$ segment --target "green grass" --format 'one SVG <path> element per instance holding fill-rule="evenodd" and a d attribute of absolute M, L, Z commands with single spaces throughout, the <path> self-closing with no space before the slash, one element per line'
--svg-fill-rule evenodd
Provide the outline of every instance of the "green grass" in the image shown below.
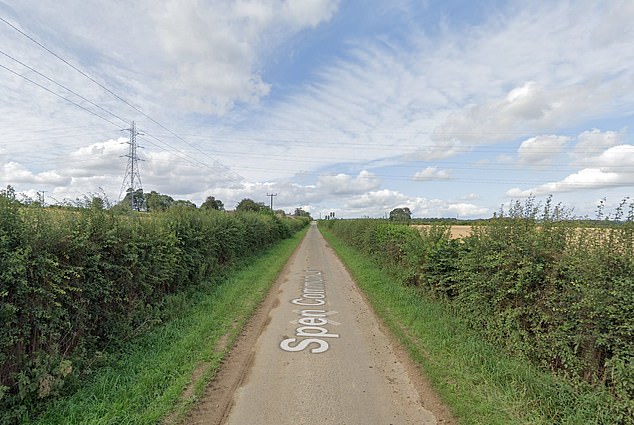
<path fill-rule="evenodd" d="M 539 370 L 522 360 L 505 354 L 502 349 L 487 342 L 472 329 L 446 303 L 429 298 L 415 288 L 405 286 L 362 254 L 338 240 L 328 231 L 320 227 L 321 232 L 345 264 L 359 286 L 366 294 L 376 312 L 406 348 L 461 424 L 503 425 L 520 424 L 594 424 L 609 423 L 608 417 L 614 412 L 602 412 L 600 406 L 606 406 L 607 393 L 587 388 L 575 388 L 562 378 Z"/>
<path fill-rule="evenodd" d="M 74 394 L 55 403 L 38 418 L 30 422 L 36 424 L 144 424 L 157 423 L 170 413 L 175 418 L 182 418 L 191 406 L 202 394 L 206 384 L 216 372 L 227 350 L 217 350 L 217 344 L 224 337 L 230 347 L 243 326 L 263 299 L 290 256 L 305 234 L 305 230 L 277 244 L 252 260 L 249 264 L 233 273 L 221 283 L 206 291 L 199 291 L 196 295 L 180 301 L 182 308 L 177 317 L 161 325 L 147 335 L 131 342 L 126 351 L 100 371 Z M 181 396 L 187 387 L 193 387 L 192 395 L 185 400 Z M 202 377 L 192 384 L 192 375 L 195 369 L 202 373 Z"/>

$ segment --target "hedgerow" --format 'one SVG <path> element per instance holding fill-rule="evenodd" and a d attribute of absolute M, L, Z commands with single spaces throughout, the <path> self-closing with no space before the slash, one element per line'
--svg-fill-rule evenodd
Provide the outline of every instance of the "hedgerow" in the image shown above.
<path fill-rule="evenodd" d="M 50 399 L 71 387 L 94 369 L 105 351 L 119 346 L 161 320 L 161 308 L 167 296 L 200 285 L 213 285 L 228 269 L 279 240 L 288 237 L 307 224 L 308 220 L 253 213 L 232 214 L 210 210 L 175 208 L 159 213 L 125 213 L 95 208 L 55 209 L 24 205 L 5 194 L 0 200 L 0 423 L 14 423 L 32 412 L 41 400 Z"/>
<path fill-rule="evenodd" d="M 476 329 L 495 344 L 505 347 L 508 352 L 568 378 L 579 387 L 605 388 L 612 395 L 597 415 L 598 423 L 629 424 L 634 423 L 634 205 L 630 204 L 629 215 L 625 216 L 623 203 L 612 219 L 593 223 L 594 227 L 581 227 L 564 208 L 551 206 L 550 199 L 543 207 L 530 200 L 523 204 L 516 202 L 506 212 L 502 211 L 484 225 L 473 226 L 471 237 L 450 240 L 449 226 L 432 226 L 424 230 L 379 220 L 333 220 L 320 222 L 341 239 L 372 258 L 404 283 L 416 286 L 429 295 L 447 300 Z"/>

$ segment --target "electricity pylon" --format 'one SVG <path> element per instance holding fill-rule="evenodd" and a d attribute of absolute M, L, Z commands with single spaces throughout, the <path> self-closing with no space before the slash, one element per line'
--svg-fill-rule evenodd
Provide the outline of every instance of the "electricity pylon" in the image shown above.
<path fill-rule="evenodd" d="M 136 136 L 140 134 L 136 129 L 135 121 L 133 121 L 130 128 L 121 131 L 129 131 L 130 134 L 128 143 L 129 147 L 128 154 L 121 157 L 128 157 L 126 169 L 119 196 L 120 200 L 124 189 L 127 186 L 126 194 L 130 192 L 130 206 L 132 210 L 141 211 L 145 211 L 146 209 L 138 163 L 140 160 L 137 153 L 138 144 L 137 146 Z"/>

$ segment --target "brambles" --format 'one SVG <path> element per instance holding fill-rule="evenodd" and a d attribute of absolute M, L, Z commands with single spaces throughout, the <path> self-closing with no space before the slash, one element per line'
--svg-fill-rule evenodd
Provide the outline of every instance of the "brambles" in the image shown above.
<path fill-rule="evenodd" d="M 102 352 L 118 346 L 161 320 L 161 306 L 167 296 L 201 284 L 212 285 L 232 266 L 281 239 L 286 238 L 307 224 L 307 220 L 281 218 L 251 213 L 230 215 L 213 210 L 197 210 L 189 208 L 172 208 L 164 212 L 141 214 L 92 208 L 57 209 L 23 205 L 4 193 L 0 198 L 0 389 L 0 423 L 20 421 L 40 399 L 52 397 L 99 364 Z"/>

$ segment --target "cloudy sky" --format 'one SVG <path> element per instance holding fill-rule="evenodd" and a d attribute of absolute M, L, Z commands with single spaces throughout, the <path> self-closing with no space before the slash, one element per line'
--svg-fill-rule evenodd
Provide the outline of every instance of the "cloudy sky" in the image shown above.
<path fill-rule="evenodd" d="M 631 0 L 576 1 L 366 0 L 86 0 L 80 1 L 0 0 L 0 184 L 31 196 L 42 190 L 48 204 L 104 191 L 112 202 L 118 200 L 125 172 L 128 134 L 123 130 L 135 122 L 139 130 L 140 174 L 144 188 L 199 203 L 210 195 L 223 200 L 229 210 L 246 197 L 269 204 L 267 193 L 277 193 L 274 207 L 291 211 L 300 206 L 318 217 L 333 211 L 339 217 L 381 217 L 395 207 L 409 207 L 417 217 L 490 217 L 501 205 L 532 195 L 541 200 L 550 195 L 579 215 L 591 215 L 602 197 L 611 205 L 634 193 L 634 142 L 631 129 L 634 109 L 634 4 Z"/>

